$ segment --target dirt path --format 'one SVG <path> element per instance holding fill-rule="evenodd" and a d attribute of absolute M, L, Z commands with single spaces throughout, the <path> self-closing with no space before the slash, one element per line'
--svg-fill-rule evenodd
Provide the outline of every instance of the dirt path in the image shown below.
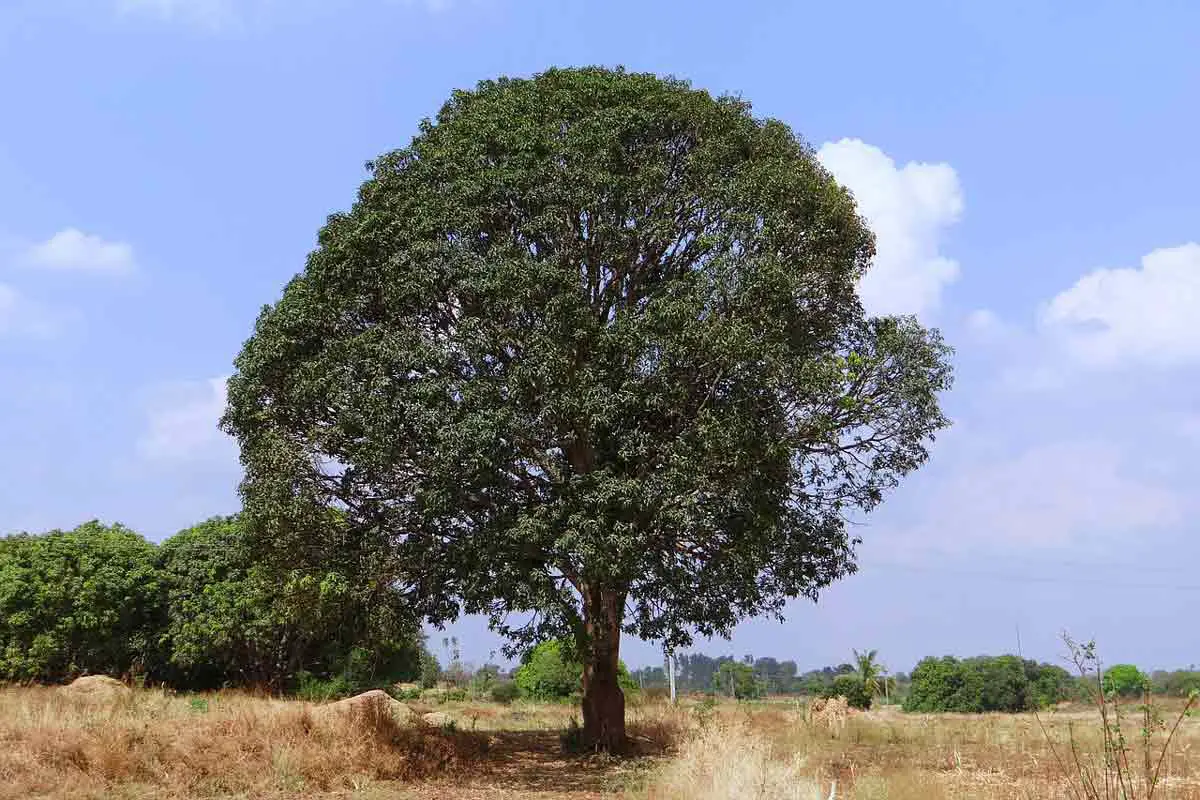
<path fill-rule="evenodd" d="M 398 795 L 397 800 L 497 800 L 503 798 L 538 798 L 544 800 L 608 800 L 621 795 L 631 782 L 654 763 L 654 759 L 612 759 L 563 755 L 557 733 L 553 731 L 540 732 L 506 732 L 498 734 L 485 760 L 477 765 L 474 774 L 409 788 Z"/>

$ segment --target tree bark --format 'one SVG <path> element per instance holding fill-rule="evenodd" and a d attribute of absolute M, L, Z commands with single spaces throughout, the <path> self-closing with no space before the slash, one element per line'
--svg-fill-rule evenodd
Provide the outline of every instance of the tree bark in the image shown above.
<path fill-rule="evenodd" d="M 585 746 L 598 752 L 621 753 L 627 749 L 625 722 L 625 699 L 618 682 L 619 648 L 624 605 L 624 594 L 588 586 L 583 593 L 584 629 L 586 641 L 580 642 L 583 661 L 583 737 Z"/>

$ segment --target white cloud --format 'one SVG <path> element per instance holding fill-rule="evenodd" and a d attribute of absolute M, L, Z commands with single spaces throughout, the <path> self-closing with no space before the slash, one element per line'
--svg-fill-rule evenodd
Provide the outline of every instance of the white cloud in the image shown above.
<path fill-rule="evenodd" d="M 1038 445 L 1012 458 L 982 461 L 958 467 L 928 494 L 919 523 L 902 532 L 890 543 L 900 554 L 914 546 L 931 545 L 970 552 L 991 549 L 1076 546 L 1176 524 L 1186 517 L 1182 495 L 1153 481 L 1129 474 L 1130 465 L 1117 448 L 1103 443 L 1082 441 Z"/>
<path fill-rule="evenodd" d="M 1200 250 L 1200 244 L 1190 243 L 1176 247 L 1157 249 L 1142 258 L 1140 268 L 1100 269 L 1085 275 L 1070 288 L 1054 297 L 1042 312 L 1041 321 L 1044 330 L 1061 337 L 1069 355 L 1087 366 L 1114 366 L 1130 363 L 1169 366 L 1200 361 Z"/>
<path fill-rule="evenodd" d="M 946 228 L 958 221 L 963 209 L 963 198 L 957 174 L 948 164 L 908 163 L 900 167 L 880 149 L 855 138 L 824 144 L 817 153 L 818 158 L 840 183 L 853 192 L 860 212 L 876 235 L 877 253 L 874 265 L 860 282 L 860 294 L 868 312 L 876 314 L 922 314 L 930 312 L 938 306 L 943 288 L 956 279 L 959 273 L 958 263 L 940 254 L 941 239 Z"/>
<path fill-rule="evenodd" d="M 201 382 L 167 387 L 151 406 L 145 430 L 138 442 L 138 452 L 144 459 L 167 462 L 187 462 L 228 458 L 235 452 L 232 439 L 219 430 L 218 422 L 226 407 L 226 377 L 220 377 Z"/>
<path fill-rule="evenodd" d="M 29 247 L 20 259 L 23 264 L 30 267 L 48 270 L 83 272 L 112 275 L 124 275 L 132 272 L 135 267 L 133 248 L 128 243 L 107 241 L 98 236 L 87 234 L 77 229 L 69 228 L 57 233 L 47 240 Z"/>

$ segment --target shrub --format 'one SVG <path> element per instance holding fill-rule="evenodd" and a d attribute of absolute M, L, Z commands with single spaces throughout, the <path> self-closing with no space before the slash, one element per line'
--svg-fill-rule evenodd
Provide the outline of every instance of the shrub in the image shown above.
<path fill-rule="evenodd" d="M 319 703 L 342 698 L 354 694 L 354 688 L 346 677 L 341 675 L 326 679 L 321 679 L 306 671 L 301 671 L 296 675 L 294 693 L 299 699 L 311 702 Z"/>
<path fill-rule="evenodd" d="M 835 678 L 829 688 L 822 692 L 822 698 L 844 697 L 850 707 L 862 710 L 868 710 L 872 703 L 872 697 L 858 677 L 853 675 L 840 675 Z"/>
<path fill-rule="evenodd" d="M 551 640 L 540 644 L 529 653 L 515 675 L 515 682 L 522 696 L 537 700 L 559 699 L 567 697 L 579 689 L 582 672 L 582 666 L 566 653 L 563 643 L 556 640 Z"/>
<path fill-rule="evenodd" d="M 522 665 L 517 669 L 514 679 L 522 696 L 539 700 L 554 700 L 579 699 L 583 669 L 570 644 L 561 640 L 549 640 L 540 644 L 525 654 Z M 620 687 L 627 693 L 637 692 L 638 687 L 623 661 L 619 662 L 617 679 Z"/>
<path fill-rule="evenodd" d="M 1103 691 L 1107 694 L 1115 694 L 1124 697 L 1132 697 L 1141 695 L 1149 682 L 1147 676 L 1134 665 L 1130 664 L 1117 664 L 1106 670 L 1103 675 Z"/>
<path fill-rule="evenodd" d="M 423 689 L 431 689 L 436 685 L 441 675 L 441 669 L 436 657 L 430 652 L 426 648 L 422 648 L 419 658 L 419 683 Z"/>
<path fill-rule="evenodd" d="M 503 704 L 508 704 L 516 700 L 520 693 L 518 686 L 514 681 L 503 681 L 492 686 L 490 694 L 492 701 Z"/>

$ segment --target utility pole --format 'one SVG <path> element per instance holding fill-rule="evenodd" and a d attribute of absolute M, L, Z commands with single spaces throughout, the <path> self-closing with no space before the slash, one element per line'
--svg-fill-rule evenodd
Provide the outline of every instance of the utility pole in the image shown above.
<path fill-rule="evenodd" d="M 670 701 L 673 706 L 676 702 L 675 660 L 673 651 L 667 650 L 666 654 L 668 675 L 669 683 Z"/>

